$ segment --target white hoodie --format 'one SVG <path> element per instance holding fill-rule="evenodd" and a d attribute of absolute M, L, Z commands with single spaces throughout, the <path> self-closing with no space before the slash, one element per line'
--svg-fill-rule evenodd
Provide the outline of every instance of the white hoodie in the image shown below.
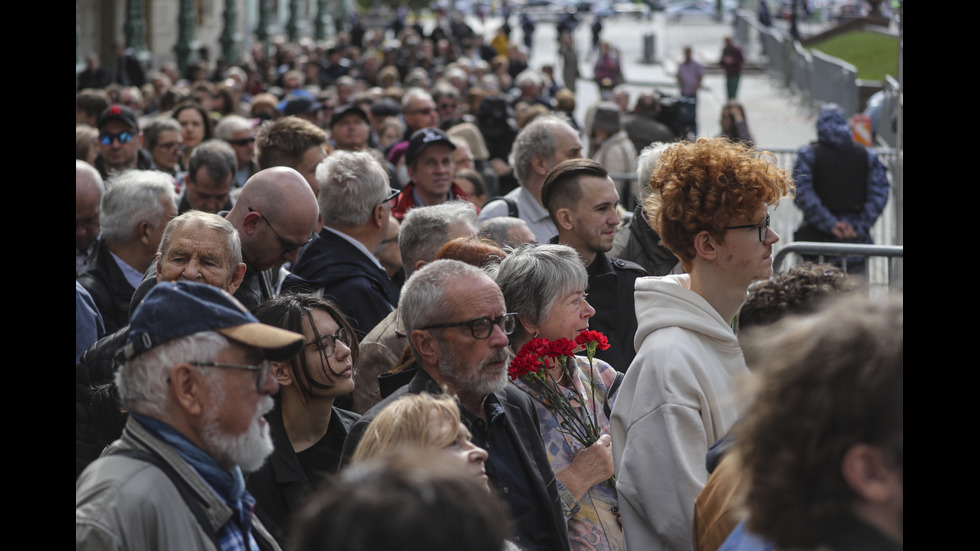
<path fill-rule="evenodd" d="M 708 302 L 689 289 L 690 277 L 685 274 L 636 279 L 635 294 L 638 329 L 635 339 L 637 354 L 627 372 L 613 410 L 611 432 L 619 498 L 624 530 L 624 548 L 634 551 L 687 550 L 692 549 L 692 525 L 695 500 L 707 480 L 705 457 L 710 445 L 729 431 L 743 409 L 734 401 L 733 392 L 742 379 L 749 376 L 738 341 L 731 328 Z"/>

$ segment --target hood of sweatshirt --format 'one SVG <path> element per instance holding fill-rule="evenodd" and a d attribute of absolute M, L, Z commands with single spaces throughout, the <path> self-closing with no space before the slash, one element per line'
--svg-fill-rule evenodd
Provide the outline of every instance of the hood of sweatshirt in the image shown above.
<path fill-rule="evenodd" d="M 650 333 L 664 327 L 678 327 L 702 334 L 719 348 L 740 353 L 739 343 L 731 328 L 714 308 L 701 296 L 690 290 L 690 276 L 686 274 L 676 274 L 662 277 L 648 277 L 637 279 L 635 285 L 635 295 L 638 326 L 634 341 L 637 351 Z"/>

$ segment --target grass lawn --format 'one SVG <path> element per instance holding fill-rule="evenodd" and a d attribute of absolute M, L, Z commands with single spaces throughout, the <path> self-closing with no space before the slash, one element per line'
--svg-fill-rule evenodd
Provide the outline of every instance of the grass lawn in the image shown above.
<path fill-rule="evenodd" d="M 883 80 L 886 74 L 898 78 L 898 38 L 878 33 L 865 31 L 857 31 L 832 38 L 825 41 L 811 45 L 811 49 L 818 50 L 828 55 L 842 59 L 856 66 L 858 70 L 857 78 L 869 80 Z"/>

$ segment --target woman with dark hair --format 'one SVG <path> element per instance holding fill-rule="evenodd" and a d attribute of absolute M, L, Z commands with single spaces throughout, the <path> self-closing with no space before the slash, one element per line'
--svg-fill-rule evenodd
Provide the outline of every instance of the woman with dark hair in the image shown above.
<path fill-rule="evenodd" d="M 723 137 L 733 142 L 741 142 L 750 147 L 753 145 L 753 138 L 748 128 L 743 105 L 735 100 L 730 100 L 724 106 L 721 115 L 721 122 L 722 131 L 719 137 Z"/>
<path fill-rule="evenodd" d="M 172 117 L 181 124 L 184 149 L 181 158 L 181 170 L 186 170 L 193 149 L 203 141 L 213 139 L 213 123 L 206 110 L 199 104 L 192 101 L 187 101 L 176 106 L 172 112 Z"/>
<path fill-rule="evenodd" d="M 292 360 L 272 363 L 272 373 L 281 388 L 275 399 L 275 409 L 265 416 L 276 448 L 264 467 L 249 476 L 246 486 L 256 499 L 256 514 L 277 540 L 283 543 L 289 517 L 317 487 L 325 474 L 335 473 L 339 470 L 341 450 L 351 427 L 360 415 L 333 406 L 335 398 L 352 392 L 354 386 L 353 373 L 358 359 L 358 343 L 350 323 L 336 305 L 326 300 L 310 295 L 285 295 L 267 301 L 255 308 L 254 313 L 260 322 L 304 334 L 305 345 Z"/>

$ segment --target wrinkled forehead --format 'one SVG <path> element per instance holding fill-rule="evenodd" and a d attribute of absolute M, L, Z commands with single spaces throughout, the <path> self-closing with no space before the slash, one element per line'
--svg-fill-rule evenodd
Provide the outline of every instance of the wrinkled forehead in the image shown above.
<path fill-rule="evenodd" d="M 445 294 L 446 310 L 447 317 L 455 319 L 474 319 L 482 317 L 497 316 L 504 313 L 505 307 L 503 295 L 498 285 L 486 274 L 476 274 L 452 280 L 446 288 Z"/>
<path fill-rule="evenodd" d="M 178 252 L 187 253 L 192 252 L 205 254 L 217 259 L 222 259 L 225 266 L 230 263 L 231 253 L 227 246 L 228 240 L 224 234 L 220 231 L 197 222 L 193 222 L 174 229 L 169 243 L 166 250 L 162 251 L 164 257 L 171 253 Z"/>

